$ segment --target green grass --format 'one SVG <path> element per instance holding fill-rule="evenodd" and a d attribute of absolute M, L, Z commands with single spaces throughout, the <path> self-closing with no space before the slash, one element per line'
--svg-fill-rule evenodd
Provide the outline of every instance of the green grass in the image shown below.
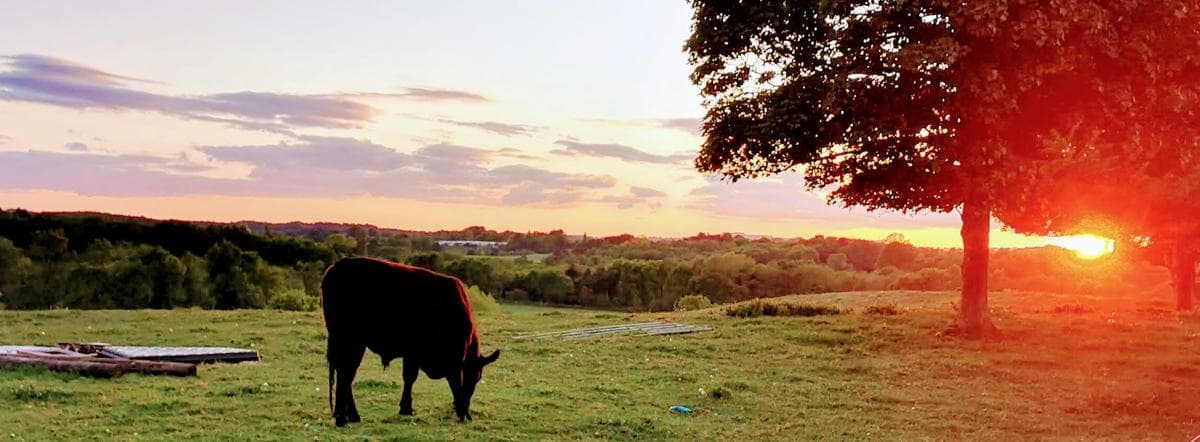
<path fill-rule="evenodd" d="M 990 341 L 967 341 L 938 334 L 950 322 L 955 295 L 943 293 L 887 292 L 795 296 L 788 301 L 848 307 L 853 313 L 829 316 L 732 318 L 719 307 L 688 313 L 635 314 L 506 305 L 501 312 L 479 314 L 485 351 L 502 347 L 504 356 L 487 370 L 472 407 L 474 422 L 456 423 L 446 382 L 420 378 L 415 387 L 416 417 L 397 416 L 401 382 L 398 364 L 385 372 L 371 354 L 360 371 L 356 391 L 363 423 L 346 428 L 333 428 L 327 403 L 324 333 L 319 313 L 260 311 L 64 311 L 0 312 L 0 343 L 50 344 L 68 340 L 134 344 L 251 346 L 264 353 L 263 363 L 203 366 L 197 379 L 129 375 L 113 380 L 90 379 L 29 369 L 0 371 L 0 437 L 9 440 L 162 439 L 371 440 L 617 440 L 992 439 L 1189 440 L 1200 428 L 1200 315 L 1171 313 L 1169 301 L 1131 296 L 1115 299 L 1024 293 L 998 293 L 993 296 L 994 318 L 1006 337 Z M 514 341 L 515 334 L 659 319 L 714 326 L 715 332 L 661 337 L 620 336 L 586 341 Z M 865 306 L 896 305 L 896 315 L 864 314 Z M 694 408 L 693 415 L 671 414 L 667 407 L 678 404 Z"/>

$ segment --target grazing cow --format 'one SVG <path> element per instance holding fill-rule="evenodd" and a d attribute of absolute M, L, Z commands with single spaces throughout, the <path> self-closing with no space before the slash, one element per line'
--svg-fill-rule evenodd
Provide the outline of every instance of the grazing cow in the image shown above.
<path fill-rule="evenodd" d="M 337 426 L 360 421 L 353 397 L 352 384 L 366 348 L 379 355 L 385 368 L 394 358 L 403 358 L 403 386 L 399 414 L 413 414 L 411 388 L 421 370 L 431 379 L 447 378 L 453 396 L 455 412 L 460 421 L 472 419 L 468 407 L 484 367 L 498 359 L 499 350 L 485 357 L 481 355 L 479 338 L 474 325 L 472 311 L 462 283 L 456 278 L 420 268 L 367 258 L 348 258 L 337 261 L 326 272 L 322 281 L 322 303 L 328 336 L 326 357 L 329 365 L 330 406 Z"/>

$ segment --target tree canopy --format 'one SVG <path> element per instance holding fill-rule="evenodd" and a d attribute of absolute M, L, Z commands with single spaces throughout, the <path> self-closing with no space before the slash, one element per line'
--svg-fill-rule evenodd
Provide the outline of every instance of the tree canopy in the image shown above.
<path fill-rule="evenodd" d="M 1137 94 L 1130 90 L 1130 63 L 1145 63 L 1137 72 L 1157 72 L 1172 64 L 1160 50 L 1148 50 L 1138 58 L 1123 58 L 1144 39 L 1127 34 L 1129 27 L 1180 26 L 1195 9 L 1195 2 L 1167 3 L 1136 0 L 1115 2 L 1091 0 L 949 2 L 942 0 L 888 2 L 876 1 L 694 0 L 693 33 L 685 47 L 695 68 L 692 78 L 705 98 L 704 143 L 695 164 L 700 171 L 719 173 L 733 180 L 790 171 L 802 172 L 810 189 L 828 189 L 830 201 L 872 209 L 962 211 L 964 249 L 963 297 L 958 325 L 972 335 L 992 328 L 987 318 L 987 235 L 991 213 L 1041 202 L 1038 195 L 1049 161 L 1063 158 L 1064 140 L 1089 149 L 1094 138 L 1106 129 L 1130 123 L 1121 118 L 1150 119 L 1150 114 L 1129 111 L 1138 105 L 1120 100 Z M 1125 161 L 1132 152 L 1125 150 L 1093 151 L 1109 161 Z M 1158 84 L 1149 84 L 1152 94 L 1170 94 Z M 1185 19 L 1169 18 L 1180 8 Z M 1054 206 L 1042 204 L 1043 213 L 1053 212 Z"/>

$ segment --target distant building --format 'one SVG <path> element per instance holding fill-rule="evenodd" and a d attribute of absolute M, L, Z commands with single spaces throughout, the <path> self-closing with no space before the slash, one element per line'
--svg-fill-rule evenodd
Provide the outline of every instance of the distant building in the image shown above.
<path fill-rule="evenodd" d="M 488 241 L 466 240 L 438 240 L 437 244 L 442 247 L 482 248 L 501 248 L 508 243 L 501 241 Z"/>

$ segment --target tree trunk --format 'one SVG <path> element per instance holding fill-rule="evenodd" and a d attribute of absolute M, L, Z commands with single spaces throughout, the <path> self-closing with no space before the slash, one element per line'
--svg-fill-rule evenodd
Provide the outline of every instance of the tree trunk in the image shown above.
<path fill-rule="evenodd" d="M 989 258 L 990 210 L 987 206 L 976 202 L 965 202 L 962 209 L 962 220 L 961 235 L 964 251 L 962 266 L 962 285 L 960 309 L 952 330 L 955 333 L 974 338 L 995 334 L 997 330 L 990 320 L 988 304 L 988 262 Z"/>
<path fill-rule="evenodd" d="M 1193 294 L 1196 282 L 1196 267 L 1197 255 L 1191 250 L 1189 243 L 1182 241 L 1178 241 L 1173 245 L 1171 264 L 1172 279 L 1177 302 L 1177 309 L 1181 311 L 1193 310 L 1194 306 L 1194 298 Z"/>

